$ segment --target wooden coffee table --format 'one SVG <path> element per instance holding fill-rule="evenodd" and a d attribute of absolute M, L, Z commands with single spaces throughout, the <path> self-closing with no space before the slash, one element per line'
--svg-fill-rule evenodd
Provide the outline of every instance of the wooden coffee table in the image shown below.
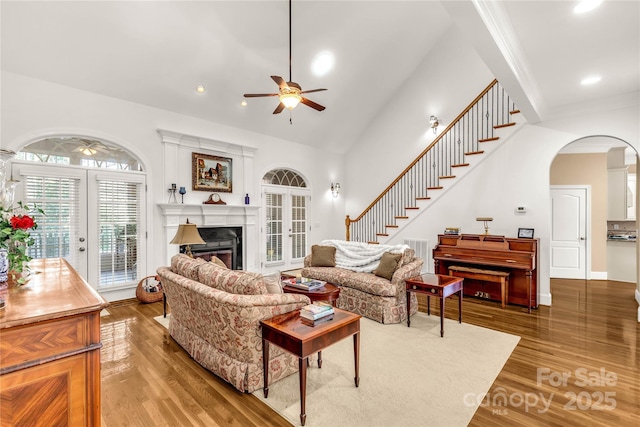
<path fill-rule="evenodd" d="M 324 301 L 330 303 L 335 307 L 336 305 L 336 300 L 338 299 L 340 292 L 340 288 L 330 283 L 326 283 L 323 287 L 316 289 L 312 291 L 307 291 L 292 286 L 286 285 L 283 287 L 283 291 L 286 293 L 300 294 L 308 296 L 312 302 L 317 301 Z"/>
<path fill-rule="evenodd" d="M 406 280 L 407 316 L 407 326 L 410 327 L 410 293 L 415 292 L 427 295 L 427 311 L 430 316 L 430 296 L 438 297 L 440 301 L 440 318 L 441 328 L 440 333 L 442 338 L 444 333 L 444 315 L 445 299 L 453 294 L 458 293 L 459 303 L 459 321 L 461 324 L 462 316 L 463 282 L 463 278 L 444 275 L 427 273 L 420 276 L 413 277 Z"/>
<path fill-rule="evenodd" d="M 302 322 L 298 310 L 282 314 L 261 322 L 262 328 L 264 382 L 264 397 L 268 398 L 268 378 L 269 344 L 274 344 L 295 355 L 299 358 L 299 378 L 301 407 L 300 420 L 304 427 L 306 419 L 306 381 L 308 362 L 308 357 L 317 352 L 319 353 L 318 365 L 321 369 L 321 358 L 320 351 L 345 338 L 353 336 L 355 372 L 355 386 L 359 387 L 359 361 L 360 315 L 336 308 L 333 320 L 319 323 L 313 327 Z"/>

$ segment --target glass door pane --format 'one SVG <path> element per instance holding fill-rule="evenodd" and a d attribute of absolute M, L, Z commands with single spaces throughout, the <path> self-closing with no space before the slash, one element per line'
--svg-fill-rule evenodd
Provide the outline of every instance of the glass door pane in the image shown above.
<path fill-rule="evenodd" d="M 266 229 L 266 263 L 283 261 L 283 195 L 274 193 L 265 193 Z"/>

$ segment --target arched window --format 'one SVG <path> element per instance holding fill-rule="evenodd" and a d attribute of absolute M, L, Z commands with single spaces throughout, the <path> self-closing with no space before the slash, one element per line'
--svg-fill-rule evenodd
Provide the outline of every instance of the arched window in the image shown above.
<path fill-rule="evenodd" d="M 117 146 L 101 140 L 71 136 L 73 137 L 52 137 L 39 140 L 28 145 L 19 152 L 17 158 L 29 161 L 67 165 L 77 165 L 86 167 L 136 171 L 142 171 L 142 167 L 136 158 L 128 152 Z"/>
<path fill-rule="evenodd" d="M 298 267 L 306 255 L 309 226 L 308 210 L 310 191 L 304 178 L 293 170 L 287 169 L 273 169 L 265 174 L 262 179 L 265 210 L 265 248 L 264 259 L 267 267 L 277 266 L 281 269 L 288 269 Z"/>
<path fill-rule="evenodd" d="M 306 188 L 307 186 L 304 178 L 295 172 L 291 170 L 287 169 L 275 169 L 266 173 L 263 178 L 263 183 L 268 184 L 279 185 L 293 187 Z"/>

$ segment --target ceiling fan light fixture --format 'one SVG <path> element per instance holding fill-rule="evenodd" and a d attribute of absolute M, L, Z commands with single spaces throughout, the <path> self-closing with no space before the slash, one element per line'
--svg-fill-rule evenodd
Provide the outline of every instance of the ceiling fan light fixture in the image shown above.
<path fill-rule="evenodd" d="M 295 93 L 284 93 L 286 94 L 281 94 L 279 97 L 280 101 L 287 109 L 292 110 L 299 104 L 302 98 L 299 94 Z"/>

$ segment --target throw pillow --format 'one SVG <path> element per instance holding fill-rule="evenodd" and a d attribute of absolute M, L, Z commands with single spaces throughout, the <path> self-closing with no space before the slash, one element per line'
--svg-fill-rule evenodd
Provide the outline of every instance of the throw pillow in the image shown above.
<path fill-rule="evenodd" d="M 215 256 L 212 256 L 210 260 L 210 262 L 221 267 L 228 268 L 224 262 Z"/>
<path fill-rule="evenodd" d="M 312 245 L 311 264 L 312 267 L 335 267 L 335 258 L 336 248 L 331 246 Z"/>
<path fill-rule="evenodd" d="M 266 286 L 268 293 L 273 294 L 282 294 L 283 292 L 281 281 L 281 274 L 278 270 L 277 272 L 266 275 L 263 276 L 263 280 Z"/>
<path fill-rule="evenodd" d="M 382 256 L 381 260 L 378 267 L 373 273 L 377 276 L 382 277 L 390 281 L 394 273 L 397 268 L 401 258 L 402 258 L 402 254 L 393 254 L 386 251 Z"/>

